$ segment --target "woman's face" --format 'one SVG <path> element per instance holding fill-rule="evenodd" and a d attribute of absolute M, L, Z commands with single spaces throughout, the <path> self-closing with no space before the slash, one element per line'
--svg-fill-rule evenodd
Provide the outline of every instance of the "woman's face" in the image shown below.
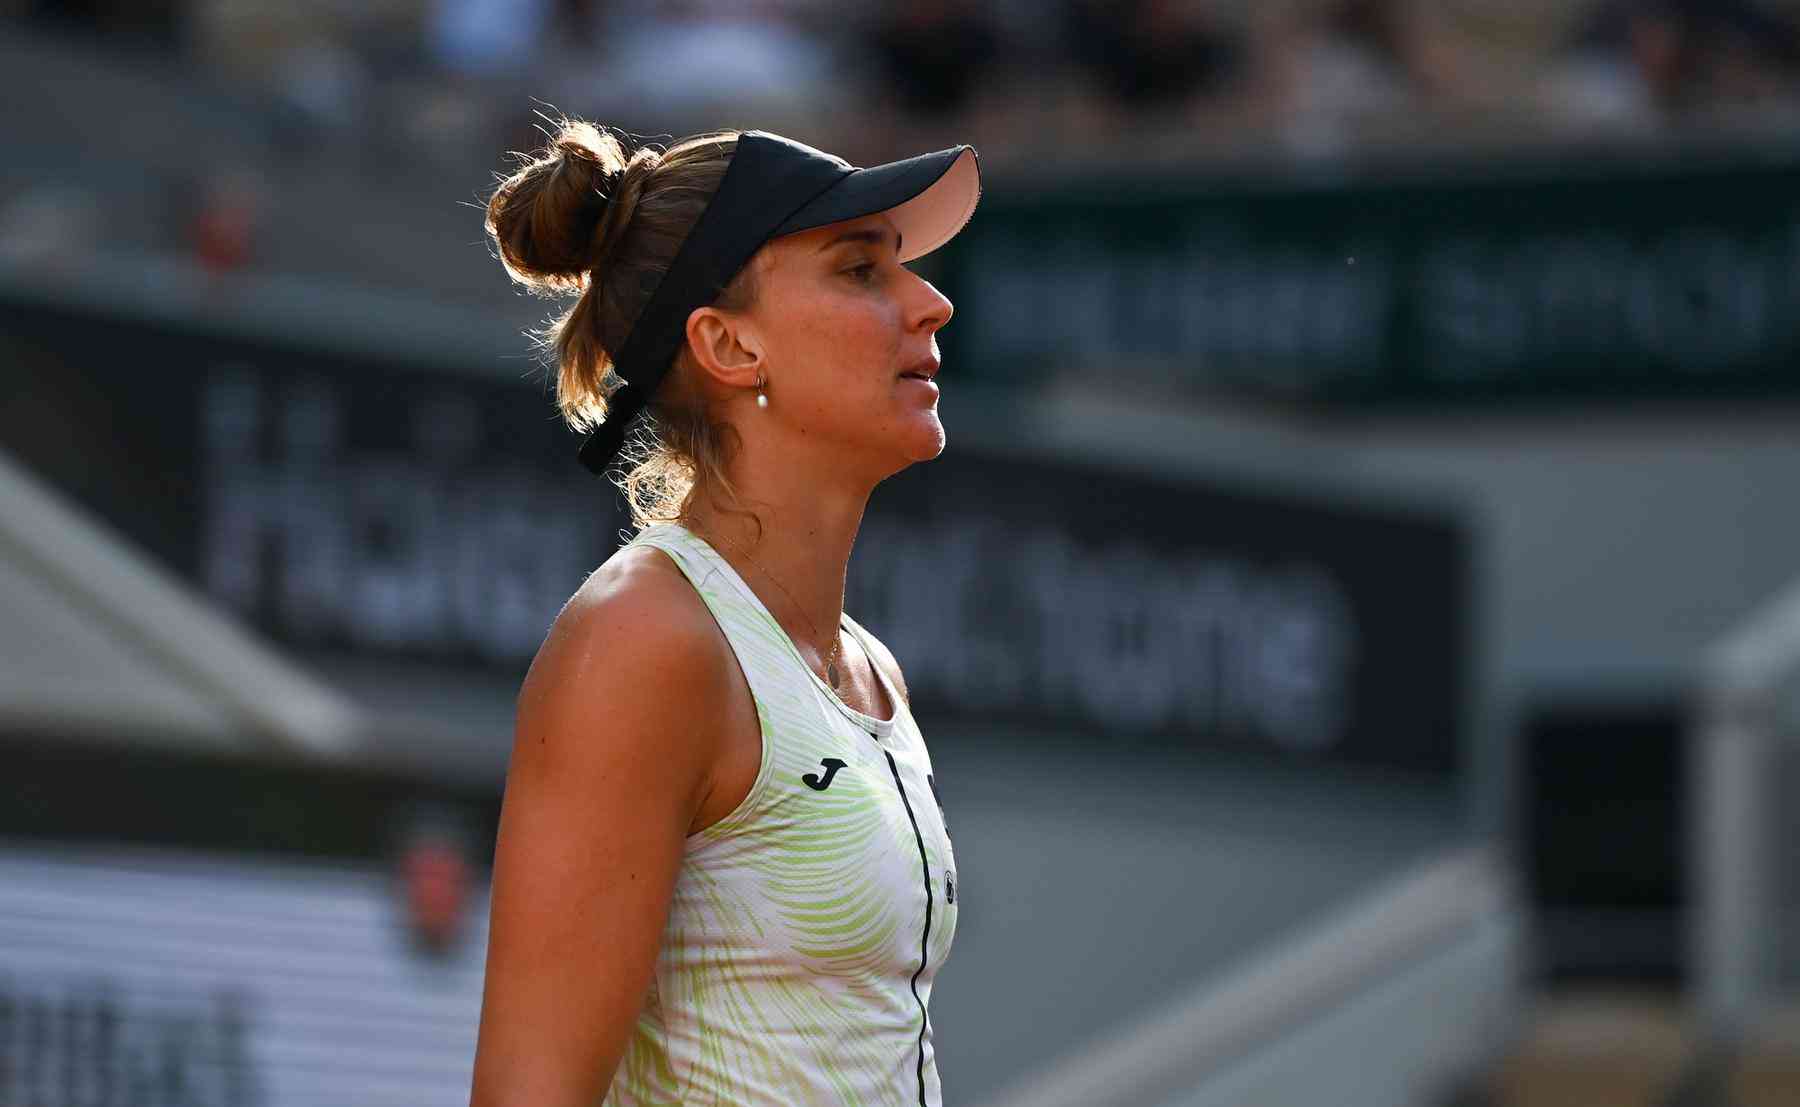
<path fill-rule="evenodd" d="M 899 234 L 887 215 L 877 214 L 773 239 L 758 278 L 758 297 L 747 314 L 763 344 L 769 406 L 754 416 L 780 421 L 783 430 L 844 452 L 846 460 L 865 458 L 885 476 L 913 462 L 934 458 L 944 449 L 945 435 L 937 410 L 939 353 L 934 333 L 952 317 L 952 305 L 937 289 L 898 262 Z"/>

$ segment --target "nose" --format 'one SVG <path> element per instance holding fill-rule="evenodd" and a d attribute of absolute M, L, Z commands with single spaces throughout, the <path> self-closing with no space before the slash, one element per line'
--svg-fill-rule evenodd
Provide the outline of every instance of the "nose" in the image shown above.
<path fill-rule="evenodd" d="M 912 302 L 909 306 L 909 322 L 912 329 L 922 329 L 929 333 L 935 332 L 949 321 L 954 311 L 952 302 L 927 280 L 914 274 L 917 285 Z"/>

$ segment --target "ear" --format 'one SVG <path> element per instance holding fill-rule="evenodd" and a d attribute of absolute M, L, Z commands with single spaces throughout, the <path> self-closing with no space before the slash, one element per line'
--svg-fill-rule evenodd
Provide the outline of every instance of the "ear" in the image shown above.
<path fill-rule="evenodd" d="M 751 388 L 767 368 L 760 338 L 749 319 L 705 305 L 691 312 L 686 323 L 686 338 L 696 364 L 704 375 L 728 387 Z"/>

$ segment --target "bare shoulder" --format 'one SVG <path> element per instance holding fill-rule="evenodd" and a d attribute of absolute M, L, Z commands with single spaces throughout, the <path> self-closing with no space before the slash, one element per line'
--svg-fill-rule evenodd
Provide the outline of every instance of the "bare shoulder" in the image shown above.
<path fill-rule="evenodd" d="M 586 747 L 591 739 L 614 745 L 652 738 L 686 737 L 682 745 L 704 763 L 708 758 L 705 726 L 730 688 L 727 661 L 717 629 L 702 600 L 667 556 L 650 547 L 632 547 L 619 552 L 585 581 L 557 617 L 530 668 L 519 695 L 516 761 L 530 738 L 543 747 L 556 740 L 567 746 Z M 681 755 L 681 749 L 663 749 L 663 754 Z"/>
<path fill-rule="evenodd" d="M 887 646 L 861 624 L 851 620 L 858 631 L 861 639 L 866 645 L 872 663 L 880 667 L 903 699 L 910 704 L 910 695 L 899 664 Z"/>
<path fill-rule="evenodd" d="M 590 575 L 562 609 L 543 645 L 545 649 L 621 635 L 653 651 L 659 648 L 679 648 L 710 640 L 714 624 L 703 602 L 674 563 L 662 551 L 645 545 L 623 548 Z"/>
<path fill-rule="evenodd" d="M 635 546 L 615 555 L 581 587 L 555 620 L 523 684 L 496 841 L 488 954 L 472 1103 L 597 1103 L 613 1076 L 649 986 L 692 823 L 706 803 L 721 742 L 719 705 L 732 693 L 723 640 L 699 596 L 660 551 Z"/>

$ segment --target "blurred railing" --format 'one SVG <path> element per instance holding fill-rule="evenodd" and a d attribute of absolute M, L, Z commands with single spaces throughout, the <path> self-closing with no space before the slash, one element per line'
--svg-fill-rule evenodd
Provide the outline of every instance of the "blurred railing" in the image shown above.
<path fill-rule="evenodd" d="M 1791 1025 L 1784 1036 L 1777 1028 L 1784 1014 L 1800 1009 L 1800 947 L 1794 939 L 1800 872 L 1792 848 L 1800 730 L 1800 584 L 1776 597 L 1716 645 L 1703 668 L 1700 709 L 1690 749 L 1695 836 L 1692 858 L 1693 904 L 1690 953 L 1694 1000 L 1704 1045 L 1690 1083 L 1699 1095 L 1716 1094 L 1752 1051 L 1774 1044 L 1791 1055 L 1795 1046 Z"/>
<path fill-rule="evenodd" d="M 9 611 L 35 633 L 10 637 L 4 646 L 10 663 L 0 667 L 0 721 L 12 727 L 43 725 L 113 734 L 164 730 L 193 742 L 330 760 L 351 752 L 359 738 L 360 713 L 344 696 L 293 667 L 145 557 L 134 554 L 100 524 L 84 517 L 0 450 L 0 611 Z M 182 711 L 172 693 L 132 697 L 93 649 L 136 656 L 167 675 L 167 686 L 191 690 L 201 711 Z M 60 681 L 47 679 L 43 670 L 52 667 L 74 676 Z M 225 720 L 221 730 L 198 721 L 217 717 Z M 30 660 L 11 654 L 19 650 L 34 651 Z"/>
<path fill-rule="evenodd" d="M 1367 894 L 1363 899 L 1224 980 L 1207 983 L 1182 1000 L 997 1096 L 988 1107 L 1227 1107 L 1234 1104 L 1332 1103 L 1338 1107 L 1392 1107 L 1436 1103 L 1496 1057 L 1510 1041 L 1526 954 L 1523 909 L 1508 871 L 1486 848 L 1473 848 L 1450 854 Z"/>

